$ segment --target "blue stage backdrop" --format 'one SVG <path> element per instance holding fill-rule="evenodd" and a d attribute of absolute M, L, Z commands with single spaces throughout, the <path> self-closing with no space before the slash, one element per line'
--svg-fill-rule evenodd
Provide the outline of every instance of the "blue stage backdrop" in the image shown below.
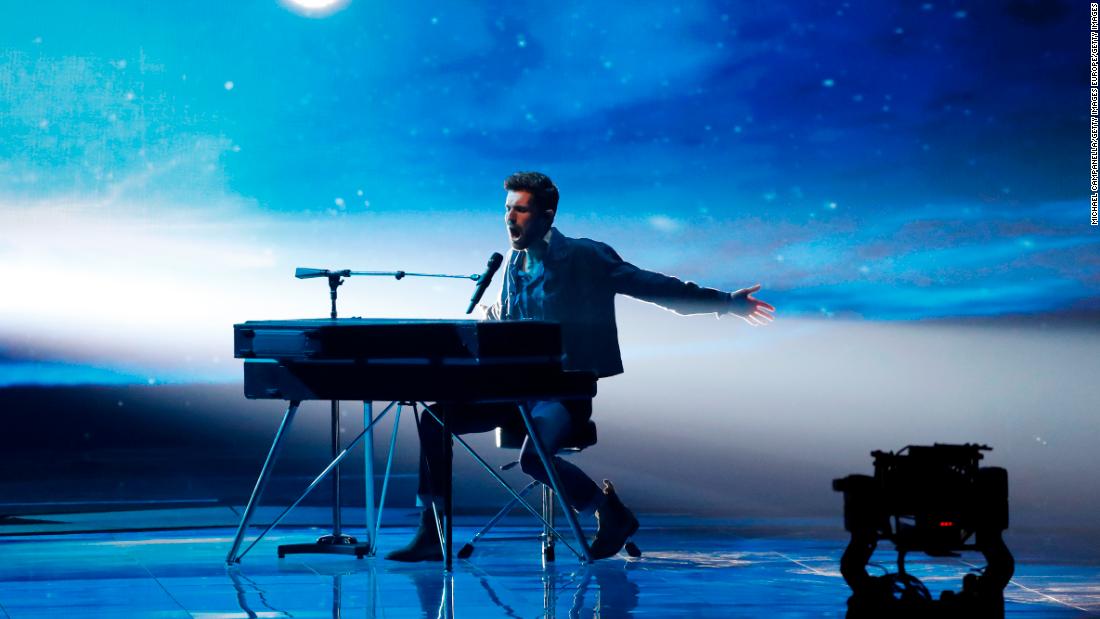
<path fill-rule="evenodd" d="M 723 513 L 840 513 L 828 479 L 870 467 L 867 452 L 920 441 L 992 442 L 991 463 L 1009 467 L 1018 512 L 1035 524 L 1081 524 L 1100 508 L 1095 478 L 1100 329 L 1100 235 L 1088 218 L 1088 5 L 1068 2 L 705 2 L 408 5 L 360 0 L 324 2 L 39 2 L 7 6 L 0 24 L 0 370 L 5 455 L 23 464 L 4 473 L 11 502 L 211 496 L 236 503 L 248 487 L 203 485 L 216 474 L 253 476 L 279 414 L 276 403 L 246 403 L 239 393 L 240 363 L 232 359 L 231 324 L 244 320 L 325 316 L 329 307 L 323 282 L 293 280 L 295 266 L 475 273 L 491 252 L 505 249 L 502 179 L 515 170 L 542 170 L 561 187 L 560 230 L 609 242 L 631 263 L 727 290 L 762 283 L 761 297 L 780 308 L 775 325 L 755 330 L 734 319 L 680 318 L 624 298 L 619 306 L 627 374 L 601 383 L 596 415 L 604 439 L 586 458 L 656 504 Z M 342 287 L 341 311 L 357 316 L 460 317 L 472 286 L 456 281 L 362 279 Z M 201 453 L 226 460 L 206 469 L 168 463 L 164 454 Z M 318 413 L 312 439 L 323 452 L 325 419 Z M 128 486 L 97 480 L 109 468 L 113 479 L 144 479 Z M 411 473 L 415 450 L 410 440 L 403 463 Z M 638 444 L 660 445 L 659 455 L 639 452 Z"/>

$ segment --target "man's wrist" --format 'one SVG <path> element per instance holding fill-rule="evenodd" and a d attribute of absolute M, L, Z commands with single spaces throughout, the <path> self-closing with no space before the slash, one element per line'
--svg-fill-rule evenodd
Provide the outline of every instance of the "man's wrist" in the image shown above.
<path fill-rule="evenodd" d="M 738 315 L 741 315 L 741 312 L 744 308 L 744 300 L 738 296 L 737 291 L 727 293 L 727 313 Z"/>

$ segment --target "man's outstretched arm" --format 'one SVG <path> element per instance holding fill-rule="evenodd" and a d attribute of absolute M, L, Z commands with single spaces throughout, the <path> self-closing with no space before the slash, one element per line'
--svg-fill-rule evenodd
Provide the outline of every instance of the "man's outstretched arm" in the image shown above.
<path fill-rule="evenodd" d="M 711 288 L 702 287 L 692 282 L 686 282 L 678 278 L 642 269 L 625 261 L 609 246 L 600 243 L 600 254 L 606 265 L 608 278 L 614 291 L 656 304 L 682 315 L 710 313 L 737 315 L 750 324 L 756 326 L 772 322 L 775 309 L 772 305 L 751 296 L 761 288 L 759 284 L 730 293 Z"/>

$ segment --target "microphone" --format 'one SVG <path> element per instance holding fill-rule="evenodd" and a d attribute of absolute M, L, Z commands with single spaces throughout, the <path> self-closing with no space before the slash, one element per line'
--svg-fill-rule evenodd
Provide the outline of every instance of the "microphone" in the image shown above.
<path fill-rule="evenodd" d="M 343 277 L 349 277 L 351 273 L 350 270 L 331 271 L 326 269 L 320 269 L 297 267 L 295 271 L 295 277 L 301 279 L 336 276 Z"/>
<path fill-rule="evenodd" d="M 503 256 L 499 253 L 493 253 L 489 259 L 485 272 L 480 275 L 476 288 L 465 314 L 470 314 L 481 299 L 490 284 L 492 278 L 503 262 Z"/>
<path fill-rule="evenodd" d="M 319 269 L 298 267 L 295 271 L 295 277 L 299 279 L 313 278 L 320 277 L 324 277 L 328 275 L 329 271 L 325 269 Z"/>

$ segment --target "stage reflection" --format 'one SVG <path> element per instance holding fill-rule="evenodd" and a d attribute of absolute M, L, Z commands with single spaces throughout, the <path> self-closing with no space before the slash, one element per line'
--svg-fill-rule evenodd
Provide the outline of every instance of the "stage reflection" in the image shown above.
<path fill-rule="evenodd" d="M 374 561 L 368 560 L 350 569 L 346 566 L 310 564 L 307 571 L 330 583 L 331 617 L 427 617 L 448 618 L 474 616 L 539 617 L 544 619 L 586 617 L 629 617 L 638 606 L 640 589 L 631 574 L 635 567 L 630 563 L 610 562 L 587 565 L 574 564 L 552 565 L 520 575 L 515 570 L 486 568 L 470 563 L 459 566 L 453 574 L 444 574 L 437 564 L 376 566 Z M 324 601 L 315 594 L 308 600 L 287 594 L 305 584 L 289 578 L 274 585 L 268 577 L 261 583 L 239 567 L 229 567 L 226 572 L 235 593 L 235 601 L 245 617 L 277 617 L 328 616 Z M 298 566 L 288 565 L 279 571 L 289 576 L 307 574 Z M 315 581 L 310 588 L 318 591 Z"/>

